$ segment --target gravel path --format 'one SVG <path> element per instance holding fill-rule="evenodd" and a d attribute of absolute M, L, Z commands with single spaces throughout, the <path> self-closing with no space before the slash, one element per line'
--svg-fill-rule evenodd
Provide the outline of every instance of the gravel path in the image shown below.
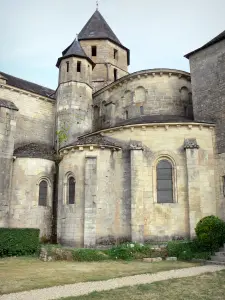
<path fill-rule="evenodd" d="M 88 294 L 94 291 L 100 291 L 114 289 L 126 286 L 149 283 L 166 280 L 174 278 L 178 278 L 194 276 L 208 272 L 214 272 L 219 271 L 225 269 L 225 266 L 209 265 L 204 266 L 194 267 L 161 272 L 150 274 L 146 274 L 116 278 L 104 281 L 85 282 L 81 283 L 72 284 L 41 289 L 17 293 L 13 293 L 6 295 L 0 296 L 0 300 L 50 300 L 57 299 L 62 297 L 77 296 Z"/>

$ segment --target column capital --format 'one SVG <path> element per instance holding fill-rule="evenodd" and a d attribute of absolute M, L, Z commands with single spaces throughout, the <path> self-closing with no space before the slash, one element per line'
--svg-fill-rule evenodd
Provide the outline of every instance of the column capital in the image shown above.
<path fill-rule="evenodd" d="M 185 150 L 188 149 L 199 149 L 199 144 L 198 146 L 196 138 L 191 138 L 189 139 L 185 139 L 184 142 L 183 147 Z"/>

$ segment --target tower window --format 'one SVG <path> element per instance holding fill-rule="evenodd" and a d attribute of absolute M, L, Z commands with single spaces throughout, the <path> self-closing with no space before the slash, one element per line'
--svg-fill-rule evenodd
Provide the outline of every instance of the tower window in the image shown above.
<path fill-rule="evenodd" d="M 128 119 L 128 111 L 126 109 L 125 114 L 125 118 Z"/>
<path fill-rule="evenodd" d="M 117 69 L 114 69 L 114 81 L 118 80 L 117 79 Z"/>
<path fill-rule="evenodd" d="M 114 49 L 114 59 L 118 60 L 118 50 Z"/>
<path fill-rule="evenodd" d="M 79 61 L 77 61 L 77 72 L 81 72 L 81 62 Z"/>
<path fill-rule="evenodd" d="M 222 177 L 223 183 L 223 195 L 225 198 L 225 176 Z"/>
<path fill-rule="evenodd" d="M 75 181 L 74 177 L 69 177 L 68 182 L 68 204 L 74 204 L 75 202 Z"/>
<path fill-rule="evenodd" d="M 47 206 L 47 191 L 48 185 L 46 181 L 44 180 L 42 180 L 39 185 L 39 200 L 38 202 L 39 206 Z"/>
<path fill-rule="evenodd" d="M 142 106 L 140 106 L 140 114 L 143 115 L 144 115 L 144 107 Z"/>
<path fill-rule="evenodd" d="M 97 55 L 97 46 L 92 46 L 92 56 L 96 57 Z"/>
<path fill-rule="evenodd" d="M 67 67 L 66 68 L 68 73 L 69 71 L 69 61 L 66 62 Z"/>

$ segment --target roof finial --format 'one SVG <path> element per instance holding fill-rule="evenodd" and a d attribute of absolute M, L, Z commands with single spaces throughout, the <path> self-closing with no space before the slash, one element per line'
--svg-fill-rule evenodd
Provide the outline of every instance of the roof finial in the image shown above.
<path fill-rule="evenodd" d="M 96 9 L 98 12 L 99 5 L 99 1 L 97 0 L 96 3 Z"/>

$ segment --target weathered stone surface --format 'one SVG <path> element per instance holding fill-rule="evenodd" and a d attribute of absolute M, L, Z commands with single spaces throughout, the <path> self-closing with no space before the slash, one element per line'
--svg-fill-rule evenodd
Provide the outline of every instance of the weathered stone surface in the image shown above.
<path fill-rule="evenodd" d="M 162 258 L 161 257 L 157 257 L 155 258 L 143 258 L 143 261 L 146 262 L 150 262 L 150 263 L 154 262 L 158 262 L 162 261 Z"/>
<path fill-rule="evenodd" d="M 166 260 L 171 261 L 177 261 L 177 257 L 167 257 Z"/>

